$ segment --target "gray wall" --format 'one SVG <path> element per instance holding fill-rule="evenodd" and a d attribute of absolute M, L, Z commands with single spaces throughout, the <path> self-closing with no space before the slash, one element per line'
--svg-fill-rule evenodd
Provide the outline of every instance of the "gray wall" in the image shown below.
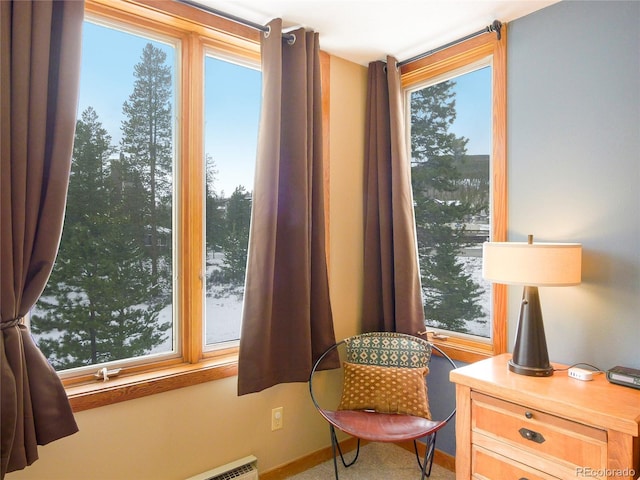
<path fill-rule="evenodd" d="M 583 246 L 583 283 L 577 287 L 541 288 L 540 293 L 550 360 L 570 364 L 585 361 L 606 370 L 615 365 L 640 366 L 640 4 L 634 1 L 618 2 L 563 1 L 509 24 L 508 49 L 508 240 L 523 241 L 530 232 L 539 240 L 580 242 Z M 521 289 L 511 286 L 509 296 L 509 350 L 513 346 Z"/>
<path fill-rule="evenodd" d="M 587 362 L 605 370 L 617 364 L 640 368 L 640 2 L 565 1 L 508 23 L 507 133 L 508 145 L 508 241 L 524 241 L 530 232 L 536 240 L 579 242 L 583 244 L 583 283 L 574 287 L 540 289 L 550 360 L 568 364 Z M 513 349 L 513 333 L 516 329 L 521 287 L 510 287 L 508 313 L 509 350 Z M 434 378 L 429 391 L 433 402 L 454 402 L 440 378 Z M 455 452 L 455 431 L 448 427 L 438 438 L 438 448 L 451 454 Z M 447 393 L 441 396 L 437 393 L 442 387 Z"/>

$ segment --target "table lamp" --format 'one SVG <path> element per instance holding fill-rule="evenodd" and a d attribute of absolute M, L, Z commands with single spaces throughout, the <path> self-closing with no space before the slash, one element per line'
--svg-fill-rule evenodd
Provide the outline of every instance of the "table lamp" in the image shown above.
<path fill-rule="evenodd" d="M 492 282 L 513 285 L 523 285 L 524 287 L 517 328 L 513 354 L 508 366 L 509 370 L 518 374 L 542 377 L 550 376 L 554 373 L 549 361 L 538 289 L 539 286 L 567 286 L 576 285 L 581 282 L 581 245 L 576 243 L 533 243 L 533 235 L 528 235 L 528 242 L 484 242 L 483 247 L 483 278 Z"/>

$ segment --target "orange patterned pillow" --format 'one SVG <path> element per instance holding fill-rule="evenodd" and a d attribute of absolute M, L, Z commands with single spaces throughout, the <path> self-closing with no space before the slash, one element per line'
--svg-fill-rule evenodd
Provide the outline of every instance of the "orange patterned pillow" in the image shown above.
<path fill-rule="evenodd" d="M 373 410 L 380 413 L 394 413 L 418 416 L 431 419 L 425 377 L 429 371 L 428 367 L 418 368 L 386 367 L 371 365 L 366 365 L 344 362 L 344 376 L 342 397 L 337 410 Z"/>

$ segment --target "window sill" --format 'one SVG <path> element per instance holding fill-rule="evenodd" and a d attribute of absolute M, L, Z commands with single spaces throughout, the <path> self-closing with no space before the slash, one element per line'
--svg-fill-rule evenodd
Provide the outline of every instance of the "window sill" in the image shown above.
<path fill-rule="evenodd" d="M 237 354 L 203 361 L 196 364 L 184 364 L 152 372 L 141 373 L 110 379 L 106 382 L 97 381 L 93 383 L 70 386 L 65 389 L 74 412 L 86 410 L 155 394 L 237 375 Z"/>
<path fill-rule="evenodd" d="M 79 385 L 67 386 L 66 391 L 71 405 L 74 412 L 82 411 L 194 385 L 237 375 L 237 353 L 201 361 L 196 364 L 183 364 L 150 372 L 138 373 L 127 376 L 112 378 L 105 382 L 96 381 Z M 445 340 L 436 340 L 432 338 L 430 340 L 439 347 L 455 361 L 471 363 L 494 355 L 491 346 L 472 342 L 466 342 L 456 338 L 452 338 Z"/>
<path fill-rule="evenodd" d="M 439 340 L 432 338 L 428 339 L 435 345 L 443 350 L 452 360 L 465 363 L 471 363 L 488 358 L 496 354 L 493 345 L 470 341 L 454 337 L 451 337 L 445 340 Z"/>

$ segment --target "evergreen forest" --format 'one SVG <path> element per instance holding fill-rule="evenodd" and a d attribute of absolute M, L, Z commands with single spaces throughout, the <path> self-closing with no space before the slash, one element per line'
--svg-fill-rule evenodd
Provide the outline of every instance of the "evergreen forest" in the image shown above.
<path fill-rule="evenodd" d="M 465 254 L 488 238 L 479 237 L 468 230 L 468 225 L 488 223 L 489 213 L 489 155 L 467 155 L 467 139 L 449 131 L 456 117 L 455 80 L 449 80 L 412 92 L 410 106 L 411 119 L 412 183 L 417 238 L 426 325 L 456 332 L 469 333 L 469 320 L 485 325 L 487 313 L 483 308 L 482 296 L 487 294 L 483 287 L 474 279 Z"/>
<path fill-rule="evenodd" d="M 81 112 L 77 121 L 64 226 L 58 256 L 47 287 L 32 314 L 31 326 L 40 348 L 55 369 L 60 370 L 143 356 L 172 339 L 172 323 L 160 314 L 172 305 L 174 269 L 173 263 L 174 171 L 172 76 L 163 51 L 148 42 L 134 68 L 132 92 L 122 106 L 121 140 L 116 146 L 101 122 L 99 114 L 91 106 Z M 489 218 L 489 157 L 466 155 L 467 139 L 449 132 L 456 115 L 454 81 L 446 81 L 411 94 L 412 181 L 426 325 L 467 333 L 467 320 L 486 322 L 480 300 L 485 291 L 472 278 L 461 257 L 466 248 L 478 243 L 466 232 L 466 225 Z M 216 190 L 216 161 L 207 154 L 205 160 L 207 296 L 243 298 L 252 194 L 241 184 L 228 196 Z"/>
<path fill-rule="evenodd" d="M 173 298 L 173 273 L 174 161 L 172 95 L 172 78 L 165 52 L 148 42 L 134 68 L 132 92 L 122 106 L 121 141 L 114 146 L 96 111 L 90 106 L 81 112 L 77 121 L 64 226 L 58 254 L 49 282 L 31 317 L 32 331 L 41 350 L 55 369 L 60 370 L 143 356 L 172 341 L 172 324 L 170 315 Z M 227 198 L 216 192 L 216 171 L 214 159 L 206 155 L 206 248 L 209 295 L 242 295 L 251 207 L 251 194 L 241 185 Z"/>

